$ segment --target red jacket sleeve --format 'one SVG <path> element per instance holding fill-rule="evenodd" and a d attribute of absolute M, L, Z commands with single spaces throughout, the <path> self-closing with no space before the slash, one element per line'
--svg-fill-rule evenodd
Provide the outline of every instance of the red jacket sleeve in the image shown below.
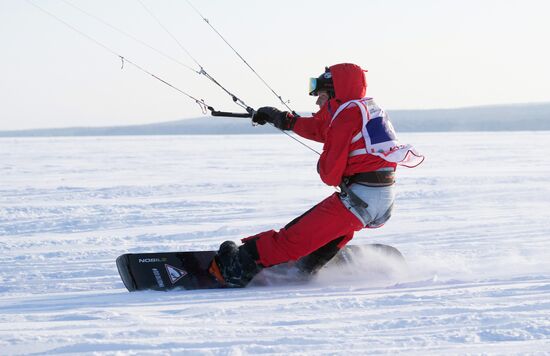
<path fill-rule="evenodd" d="M 337 186 L 341 183 L 343 175 L 347 165 L 351 141 L 354 135 L 360 128 L 360 122 L 357 118 L 358 110 L 348 109 L 339 114 L 328 129 L 326 133 L 326 138 L 322 153 L 318 163 L 318 170 L 321 178 L 324 183 L 331 186 Z"/>
<path fill-rule="evenodd" d="M 293 130 L 294 132 L 304 138 L 323 143 L 325 141 L 324 132 L 324 124 L 321 118 L 311 117 L 298 117 L 294 125 Z"/>
<path fill-rule="evenodd" d="M 326 132 L 328 128 L 331 118 L 327 105 L 324 105 L 320 110 L 311 117 L 298 117 L 293 128 L 294 132 L 302 137 L 319 142 L 324 143 L 326 139 Z"/>

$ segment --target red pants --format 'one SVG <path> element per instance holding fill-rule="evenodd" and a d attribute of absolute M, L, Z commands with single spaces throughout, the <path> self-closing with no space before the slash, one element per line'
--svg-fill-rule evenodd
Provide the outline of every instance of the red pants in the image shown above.
<path fill-rule="evenodd" d="M 297 259 L 307 255 L 330 242 L 340 237 L 344 237 L 338 245 L 339 249 L 353 238 L 354 232 L 363 229 L 362 222 L 346 208 L 340 200 L 336 192 L 324 200 L 303 215 L 296 219 L 278 232 L 271 230 L 243 239 L 243 242 L 255 238 L 259 257 L 259 261 L 263 266 L 267 267 Z"/>

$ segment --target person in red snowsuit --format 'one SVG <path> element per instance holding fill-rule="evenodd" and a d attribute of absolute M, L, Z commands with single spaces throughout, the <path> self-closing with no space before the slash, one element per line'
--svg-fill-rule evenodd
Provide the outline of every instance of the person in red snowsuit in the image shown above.
<path fill-rule="evenodd" d="M 380 136 L 392 138 L 393 130 L 387 119 L 387 125 L 377 126 L 368 132 L 364 128 L 364 124 L 377 115 L 376 120 L 387 114 L 370 99 L 365 97 L 367 86 L 364 70 L 354 64 L 345 63 L 331 66 L 319 78 L 312 78 L 309 95 L 317 95 L 320 110 L 311 117 L 299 117 L 272 107 L 261 107 L 254 116 L 253 121 L 260 124 L 270 123 L 283 130 L 291 130 L 304 138 L 324 143 L 317 167 L 321 180 L 329 186 L 339 186 L 342 191 L 331 195 L 278 231 L 270 230 L 242 239 L 243 244 L 238 247 L 233 241 L 227 241 L 222 244 L 209 270 L 223 285 L 240 287 L 245 286 L 261 269 L 290 261 L 297 261 L 298 268 L 305 273 L 314 273 L 327 262 L 348 242 L 352 239 L 355 232 L 367 227 L 379 227 L 389 219 L 393 205 L 393 191 L 394 175 L 397 163 L 387 159 L 371 147 L 367 147 L 367 143 L 374 144 Z M 351 101 L 358 101 L 353 106 Z"/>

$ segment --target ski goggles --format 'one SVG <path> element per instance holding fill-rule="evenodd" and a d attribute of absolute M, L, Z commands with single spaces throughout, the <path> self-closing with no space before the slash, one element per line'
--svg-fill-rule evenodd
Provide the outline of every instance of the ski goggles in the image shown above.
<path fill-rule="evenodd" d="M 318 95 L 318 78 L 310 78 L 309 81 L 309 95 L 316 96 Z"/>
<path fill-rule="evenodd" d="M 330 95 L 334 96 L 334 86 L 330 74 L 324 74 L 317 78 L 309 78 L 309 95 L 315 96 L 319 96 L 319 91 L 326 91 Z"/>

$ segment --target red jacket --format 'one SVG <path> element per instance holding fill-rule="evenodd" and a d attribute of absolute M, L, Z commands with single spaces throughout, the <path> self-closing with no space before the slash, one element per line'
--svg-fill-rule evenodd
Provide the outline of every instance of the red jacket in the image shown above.
<path fill-rule="evenodd" d="M 331 123 L 332 117 L 340 105 L 350 100 L 362 99 L 365 95 L 367 86 L 364 72 L 359 66 L 346 63 L 330 66 L 336 97 L 330 100 L 312 117 L 298 117 L 292 130 L 302 137 L 324 143 L 323 150 L 318 163 L 318 171 L 323 182 L 328 185 L 337 186 L 341 183 L 343 177 L 362 172 L 367 172 L 390 166 L 395 169 L 396 164 L 388 162 L 377 156 L 368 154 L 348 157 L 350 152 L 358 149 L 365 148 L 365 141 L 361 139 L 352 144 L 352 138 L 362 130 L 362 117 L 359 109 L 356 105 L 351 105 L 340 113 L 336 119 Z"/>

